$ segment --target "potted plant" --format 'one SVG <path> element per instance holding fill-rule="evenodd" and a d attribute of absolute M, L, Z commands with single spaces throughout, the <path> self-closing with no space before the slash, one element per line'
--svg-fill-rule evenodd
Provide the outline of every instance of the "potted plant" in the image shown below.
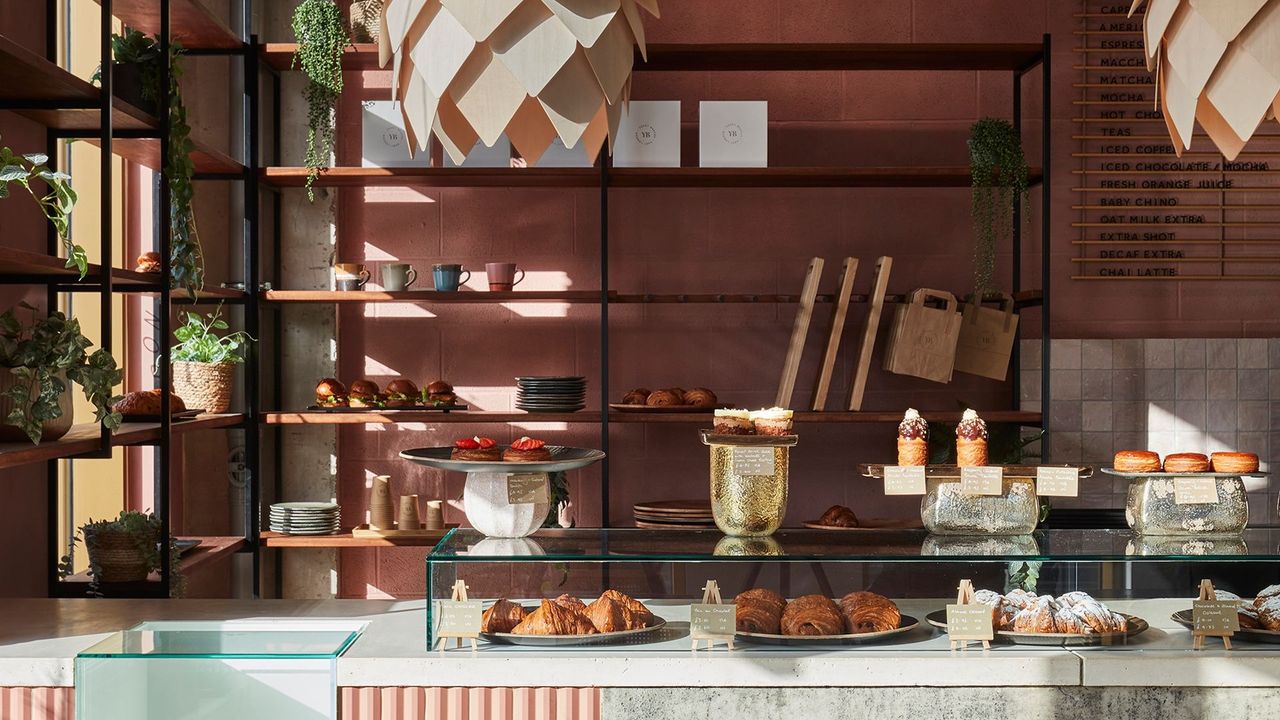
<path fill-rule="evenodd" d="M 90 521 L 80 527 L 76 536 L 71 539 L 70 547 L 82 542 L 88 554 L 88 570 L 91 594 L 101 595 L 101 585 L 105 583 L 136 582 L 145 581 L 150 573 L 160 569 L 160 520 L 153 514 L 134 511 L 122 511 L 117 518 L 110 520 Z M 170 590 L 172 596 L 181 596 L 185 585 L 185 579 L 180 570 L 180 557 L 174 540 L 171 536 L 169 550 Z M 74 573 L 72 558 L 69 554 L 62 557 L 58 565 L 59 577 L 64 579 Z"/>
<path fill-rule="evenodd" d="M 40 154 L 15 155 L 10 148 L 0 146 L 0 200 L 10 196 L 9 184 L 15 183 L 26 189 L 36 201 L 46 218 L 53 223 L 67 253 L 66 267 L 79 269 L 81 279 L 87 273 L 87 257 L 83 248 L 71 242 L 68 233 L 70 214 L 77 201 L 77 196 L 70 184 L 70 176 L 47 168 L 48 156 Z M 40 194 L 32 183 L 37 180 L 43 182 L 49 190 L 47 194 Z"/>
<path fill-rule="evenodd" d="M 303 95 L 308 105 L 308 129 L 305 162 L 308 172 L 306 187 L 309 200 L 314 201 L 313 184 L 321 169 L 326 168 L 333 151 L 335 138 L 334 113 L 339 98 L 343 90 L 342 55 L 351 42 L 341 11 L 333 0 L 305 0 L 295 9 L 291 24 L 299 45 L 292 62 L 300 67 L 308 79 Z"/>
<path fill-rule="evenodd" d="M 242 330 L 219 336 L 216 331 L 226 331 L 230 326 L 220 317 L 221 307 L 203 317 L 196 312 L 186 313 L 186 323 L 173 332 L 179 343 L 172 348 L 173 390 L 188 408 L 199 408 L 211 413 L 225 412 L 230 406 L 232 391 L 232 380 L 235 366 L 243 362 L 245 346 L 254 339 Z"/>
<path fill-rule="evenodd" d="M 111 354 L 101 349 L 90 354 L 86 351 L 93 343 L 81 334 L 79 322 L 55 311 L 43 319 L 36 319 L 34 306 L 21 302 L 20 307 L 32 311 L 32 322 L 24 328 L 12 308 L 0 315 L 0 415 L 5 423 L 0 426 L 0 440 L 15 441 L 27 438 L 37 444 L 43 439 L 53 440 L 65 435 L 73 422 L 69 380 L 81 386 L 87 400 L 95 407 L 95 419 L 113 430 L 119 427 L 122 416 L 111 411 L 113 387 L 121 383 L 124 377 Z"/>
<path fill-rule="evenodd" d="M 972 124 L 968 141 L 972 187 L 971 212 L 975 235 L 975 254 L 974 258 L 975 290 L 979 298 L 993 290 L 993 278 L 997 241 L 1012 232 L 1014 205 L 1020 198 L 1025 204 L 1028 194 L 1028 173 L 1020 138 L 1015 128 L 1007 121 L 994 118 L 984 118 Z"/>
<path fill-rule="evenodd" d="M 168 161 L 164 173 L 168 180 L 170 196 L 171 255 L 169 264 L 172 286 L 185 288 L 192 299 L 204 284 L 203 256 L 193 210 L 195 166 L 190 156 L 194 150 L 179 81 L 183 73 L 181 44 L 170 42 L 170 56 Z M 157 40 L 136 30 L 127 29 L 125 35 L 112 35 L 115 94 L 152 114 L 159 112 L 161 96 L 162 55 Z M 100 79 L 101 68 L 93 79 Z"/>

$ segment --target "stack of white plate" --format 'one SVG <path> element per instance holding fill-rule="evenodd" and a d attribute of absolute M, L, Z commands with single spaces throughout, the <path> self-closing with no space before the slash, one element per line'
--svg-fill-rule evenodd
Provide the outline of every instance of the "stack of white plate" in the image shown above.
<path fill-rule="evenodd" d="M 340 528 L 340 510 L 338 504 L 327 502 L 285 502 L 271 505 L 269 511 L 269 529 L 273 532 L 292 535 L 326 535 L 338 532 Z"/>
<path fill-rule="evenodd" d="M 524 376 L 516 378 L 517 384 L 516 408 L 527 412 L 540 413 L 575 412 L 585 407 L 586 382 L 583 376 Z"/>

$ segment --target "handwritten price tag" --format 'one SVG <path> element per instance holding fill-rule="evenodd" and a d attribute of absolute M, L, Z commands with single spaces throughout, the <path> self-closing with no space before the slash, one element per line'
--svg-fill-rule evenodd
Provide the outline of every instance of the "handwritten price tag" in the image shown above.
<path fill-rule="evenodd" d="M 548 476 L 544 473 L 516 473 L 508 476 L 507 483 L 507 495 L 508 503 L 512 505 L 520 504 L 549 503 L 549 487 Z"/>
<path fill-rule="evenodd" d="M 1215 504 L 1219 502 L 1219 498 L 1216 479 L 1211 477 L 1175 477 L 1174 482 L 1175 504 Z"/>
<path fill-rule="evenodd" d="M 691 637 L 698 639 L 715 639 L 732 638 L 736 631 L 736 607 L 732 604 L 705 604 L 699 603 L 691 605 Z"/>
<path fill-rule="evenodd" d="M 437 637 L 471 637 L 476 636 L 480 633 L 482 618 L 482 601 L 463 601 L 441 600 L 437 602 Z"/>
<path fill-rule="evenodd" d="M 775 468 L 775 458 L 774 447 L 733 447 L 731 451 L 732 455 L 732 473 L 739 476 L 773 476 Z"/>
<path fill-rule="evenodd" d="M 1194 600 L 1193 605 L 1193 629 L 1196 634 L 1215 637 L 1229 636 L 1239 631 L 1238 601 L 1230 600 Z"/>
<path fill-rule="evenodd" d="M 1078 497 L 1079 469 L 1075 467 L 1037 467 L 1036 490 L 1037 494 L 1042 497 Z"/>
<path fill-rule="evenodd" d="M 978 495 L 997 496 L 1003 494 L 1003 468 L 997 466 L 989 467 L 961 467 L 961 493 L 968 495 Z"/>
<path fill-rule="evenodd" d="M 946 610 L 947 632 L 950 640 L 957 641 L 989 641 L 994 639 L 993 616 L 993 610 L 990 606 L 981 604 L 948 604 Z"/>
<path fill-rule="evenodd" d="M 889 495 L 924 495 L 926 491 L 926 475 L 924 466 L 884 466 L 884 494 Z"/>

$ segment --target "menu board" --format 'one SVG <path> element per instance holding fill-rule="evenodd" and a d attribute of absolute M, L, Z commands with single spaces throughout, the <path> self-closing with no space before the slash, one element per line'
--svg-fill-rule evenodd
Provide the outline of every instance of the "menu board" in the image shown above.
<path fill-rule="evenodd" d="M 1141 10 L 1128 18 L 1129 1 L 1082 0 L 1076 37 L 1080 60 L 1077 73 L 1073 140 L 1077 204 L 1073 205 L 1076 250 L 1073 271 L 1074 280 L 1225 280 L 1280 279 L 1280 185 L 1276 174 L 1280 164 L 1280 135 L 1277 124 L 1268 120 L 1234 161 L 1227 161 L 1198 126 L 1190 149 L 1177 157 L 1156 98 L 1155 73 L 1146 69 Z"/>

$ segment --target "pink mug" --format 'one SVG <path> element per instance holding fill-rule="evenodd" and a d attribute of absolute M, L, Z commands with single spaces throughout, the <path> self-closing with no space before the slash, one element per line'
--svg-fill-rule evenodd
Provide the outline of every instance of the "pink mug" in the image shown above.
<path fill-rule="evenodd" d="M 490 291 L 498 292 L 505 291 L 510 291 L 525 278 L 525 270 L 517 270 L 516 263 L 486 263 L 485 267 Z"/>

